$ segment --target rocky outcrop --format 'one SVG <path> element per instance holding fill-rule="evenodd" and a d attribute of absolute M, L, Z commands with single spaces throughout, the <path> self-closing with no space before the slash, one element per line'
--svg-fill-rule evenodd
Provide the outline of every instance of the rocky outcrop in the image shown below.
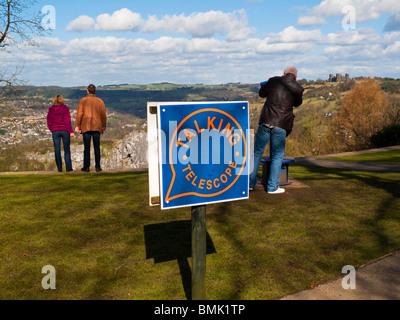
<path fill-rule="evenodd" d="M 103 153 L 102 160 L 101 160 L 103 169 L 126 169 L 147 168 L 148 164 L 147 157 L 147 132 L 132 132 L 122 139 L 114 143 L 114 147 L 110 150 L 104 149 L 102 153 Z"/>
<path fill-rule="evenodd" d="M 123 138 L 114 142 L 112 147 L 109 148 L 101 144 L 101 165 L 104 170 L 116 170 L 137 169 L 148 168 L 147 153 L 147 133 L 142 131 L 134 131 Z M 74 170 L 80 170 L 83 166 L 83 155 L 84 149 L 83 144 L 71 146 L 71 159 Z M 32 159 L 44 163 L 54 163 L 54 151 L 52 150 L 44 154 L 31 154 L 27 155 L 28 159 Z M 91 164 L 94 168 L 94 158 L 93 143 L 91 146 Z"/>

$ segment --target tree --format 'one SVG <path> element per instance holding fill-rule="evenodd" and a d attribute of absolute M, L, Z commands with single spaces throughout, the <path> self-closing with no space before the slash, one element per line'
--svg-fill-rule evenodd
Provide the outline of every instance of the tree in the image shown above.
<path fill-rule="evenodd" d="M 42 23 L 43 14 L 40 12 L 33 12 L 29 14 L 30 9 L 38 2 L 35 0 L 0 0 L 0 48 L 3 48 L 11 44 L 23 41 L 31 41 L 31 36 L 35 34 L 41 34 L 44 30 Z"/>
<path fill-rule="evenodd" d="M 34 35 L 42 34 L 44 30 L 42 23 L 43 14 L 39 11 L 33 13 L 32 9 L 37 2 L 36 0 L 0 0 L 0 50 L 5 50 L 8 46 L 17 44 L 21 42 L 27 42 L 31 45 L 36 44 L 32 39 L 33 34 Z M 18 80 L 18 75 L 21 71 L 21 68 L 9 73 L 7 68 L 0 71 L 0 83 L 3 88 L 13 86 Z"/>
<path fill-rule="evenodd" d="M 372 79 L 368 78 L 353 87 L 350 91 L 344 98 L 339 113 L 335 115 L 328 127 L 331 143 L 334 144 L 337 151 L 345 151 L 362 150 L 371 147 L 371 136 L 383 128 L 385 121 L 385 113 L 388 107 L 388 102 L 381 87 Z"/>
<path fill-rule="evenodd" d="M 378 132 L 374 134 L 371 138 L 371 142 L 373 146 L 379 148 L 391 146 L 400 144 L 400 98 L 395 95 L 390 94 L 390 103 L 385 115 L 385 124 L 383 128 Z"/>
<path fill-rule="evenodd" d="M 8 47 L 22 43 L 32 45 L 36 44 L 32 39 L 34 35 L 41 35 L 44 30 L 42 23 L 43 14 L 39 11 L 34 9 L 37 2 L 36 0 L 0 0 L 0 51 L 5 51 L 5 54 L 9 54 Z M 5 117 L 10 120 L 13 113 L 14 105 L 14 101 L 10 97 L 16 95 L 16 87 L 23 84 L 19 76 L 22 71 L 22 67 L 11 68 L 5 64 L 0 64 L 0 118 Z"/>

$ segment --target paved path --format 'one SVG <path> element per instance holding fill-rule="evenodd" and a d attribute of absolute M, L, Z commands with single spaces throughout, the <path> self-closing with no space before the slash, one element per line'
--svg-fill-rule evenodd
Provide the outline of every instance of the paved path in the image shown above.
<path fill-rule="evenodd" d="M 343 289 L 342 282 L 346 274 L 334 280 L 311 289 L 292 294 L 282 298 L 281 300 L 400 300 L 400 251 L 399 251 L 371 262 L 362 266 L 356 270 L 356 289 Z M 367 150 L 358 152 L 349 152 L 340 154 L 301 158 L 296 159 L 296 164 L 318 166 L 333 168 L 379 172 L 400 172 L 400 164 L 396 164 L 361 162 L 345 161 L 320 160 L 326 158 L 331 158 L 337 156 L 342 156 L 372 153 L 400 149 L 400 146 L 393 147 Z"/>
<path fill-rule="evenodd" d="M 400 300 L 400 251 L 398 251 L 362 266 L 356 270 L 355 289 L 343 289 L 342 282 L 347 273 L 330 282 L 318 286 L 312 289 L 307 290 L 284 297 L 280 300 Z"/>
<path fill-rule="evenodd" d="M 336 168 L 352 170 L 366 171 L 381 172 L 381 173 L 388 172 L 400 173 L 400 163 L 381 163 L 365 162 L 345 161 L 323 160 L 329 158 L 353 155 L 372 153 L 400 149 L 400 145 L 391 147 L 354 152 L 349 152 L 337 154 L 299 158 L 296 158 L 295 164 L 304 165 L 318 166 L 330 168 Z"/>

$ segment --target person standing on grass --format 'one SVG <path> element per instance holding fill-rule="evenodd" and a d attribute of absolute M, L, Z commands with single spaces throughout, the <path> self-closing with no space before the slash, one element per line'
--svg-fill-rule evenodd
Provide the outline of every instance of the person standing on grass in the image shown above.
<path fill-rule="evenodd" d="M 260 97 L 267 98 L 260 115 L 259 125 L 254 144 L 253 166 L 253 171 L 250 176 L 250 183 L 249 185 L 250 191 L 254 190 L 257 180 L 257 175 L 263 153 L 268 142 L 270 139 L 271 161 L 271 165 L 270 174 L 267 186 L 265 188 L 269 194 L 277 194 L 284 193 L 285 189 L 279 187 L 280 175 L 287 136 L 292 132 L 294 120 L 293 107 L 297 107 L 301 105 L 303 101 L 303 94 L 304 90 L 297 82 L 297 69 L 293 67 L 289 67 L 284 70 L 284 75 L 280 77 L 274 77 L 265 82 L 261 83 L 261 87 L 259 93 Z"/>
<path fill-rule="evenodd" d="M 96 87 L 92 84 L 90 84 L 87 89 L 87 96 L 81 99 L 78 107 L 75 125 L 75 131 L 80 134 L 83 134 L 84 150 L 84 161 L 82 171 L 86 172 L 90 172 L 90 154 L 91 140 L 93 139 L 94 152 L 95 156 L 95 169 L 97 173 L 102 171 L 100 163 L 101 158 L 100 154 L 100 137 L 106 130 L 106 109 L 103 100 L 96 96 Z"/>
<path fill-rule="evenodd" d="M 57 95 L 54 99 L 52 107 L 49 108 L 47 116 L 47 121 L 48 127 L 52 134 L 53 141 L 55 153 L 55 159 L 58 171 L 61 172 L 63 171 L 61 154 L 61 140 L 63 141 L 64 153 L 64 157 L 66 169 L 67 173 L 73 171 L 72 167 L 70 147 L 70 137 L 76 137 L 72 129 L 70 112 L 68 107 L 64 104 L 64 100 L 61 95 Z"/>

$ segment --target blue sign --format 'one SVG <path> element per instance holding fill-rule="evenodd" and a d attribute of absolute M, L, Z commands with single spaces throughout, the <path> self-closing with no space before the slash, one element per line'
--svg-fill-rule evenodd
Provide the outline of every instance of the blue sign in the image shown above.
<path fill-rule="evenodd" d="M 178 103 L 158 104 L 158 126 L 161 130 L 159 138 L 160 188 L 160 202 L 162 209 L 199 205 L 244 199 L 248 199 L 249 181 L 249 143 L 248 139 L 249 123 L 249 111 L 248 102 L 210 102 L 206 103 Z"/>

